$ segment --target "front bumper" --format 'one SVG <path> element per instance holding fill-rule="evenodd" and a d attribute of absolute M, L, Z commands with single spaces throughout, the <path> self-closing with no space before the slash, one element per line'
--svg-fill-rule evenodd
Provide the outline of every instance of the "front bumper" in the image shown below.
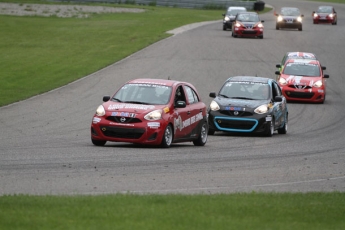
<path fill-rule="evenodd" d="M 164 131 L 168 123 L 164 120 L 162 120 L 151 122 L 147 121 L 138 123 L 126 124 L 120 124 L 109 121 L 100 117 L 95 116 L 91 125 L 91 138 L 95 140 L 103 141 L 120 142 L 124 142 L 146 144 L 159 145 L 163 137 Z"/>
<path fill-rule="evenodd" d="M 280 22 L 277 22 L 278 27 L 281 28 L 300 28 L 302 27 L 302 23 L 294 20 L 293 22 L 284 21 L 284 20 Z"/>
<path fill-rule="evenodd" d="M 314 17 L 313 20 L 313 22 L 317 24 L 320 23 L 327 23 L 325 24 L 330 23 L 334 23 L 334 19 L 333 18 L 325 17 Z"/>
<path fill-rule="evenodd" d="M 227 116 L 223 113 L 219 111 L 209 111 L 208 121 L 210 130 L 229 132 L 246 133 L 258 133 L 265 132 L 269 125 L 272 118 L 270 114 L 255 114 L 251 116 L 233 116 L 231 115 Z"/>
<path fill-rule="evenodd" d="M 311 102 L 321 102 L 325 100 L 325 95 L 326 93 L 324 88 L 317 88 L 313 87 L 309 89 L 296 89 L 295 87 L 287 86 L 281 86 L 283 94 L 288 101 L 292 101 Z"/>
<path fill-rule="evenodd" d="M 261 36 L 263 35 L 263 31 L 262 27 L 261 29 L 248 29 L 238 28 L 234 28 L 234 30 L 233 30 L 235 35 L 239 36 L 248 37 L 256 37 Z"/>

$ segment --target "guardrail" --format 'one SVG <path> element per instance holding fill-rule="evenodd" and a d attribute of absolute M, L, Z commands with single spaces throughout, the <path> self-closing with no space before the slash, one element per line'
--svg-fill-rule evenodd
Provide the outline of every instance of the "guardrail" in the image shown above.
<path fill-rule="evenodd" d="M 170 7 L 185 8 L 208 9 L 226 9 L 230 6 L 242 6 L 249 10 L 253 10 L 255 1 L 249 0 L 244 1 L 214 0 L 56 0 L 62 2 L 66 1 L 67 2 L 92 3 L 106 3 L 127 4 L 140 5 L 163 6 Z"/>

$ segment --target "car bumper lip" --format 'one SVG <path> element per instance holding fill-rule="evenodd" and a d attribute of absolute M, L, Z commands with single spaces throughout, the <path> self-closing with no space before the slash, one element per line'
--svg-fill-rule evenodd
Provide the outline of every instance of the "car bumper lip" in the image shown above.
<path fill-rule="evenodd" d="M 316 102 L 323 101 L 325 97 L 325 90 L 321 88 L 320 89 L 314 88 L 312 90 L 308 89 L 304 90 L 291 90 L 291 88 L 285 89 L 283 86 L 282 90 L 283 94 L 288 101 L 314 101 Z"/>
<path fill-rule="evenodd" d="M 235 30 L 235 34 L 241 36 L 249 36 L 247 37 L 251 36 L 254 37 L 263 35 L 263 29 L 262 31 L 260 30 L 249 30 L 237 29 L 239 30 Z"/>
<path fill-rule="evenodd" d="M 217 131 L 232 132 L 246 133 L 263 132 L 270 119 L 271 121 L 271 115 L 267 114 L 256 114 L 252 116 L 248 117 L 225 116 L 219 112 L 212 112 L 209 114 L 208 121 L 211 129 L 213 129 Z"/>
<path fill-rule="evenodd" d="M 109 141 L 114 142 L 125 142 L 134 143 L 151 144 L 156 145 L 160 144 L 163 136 L 166 125 L 165 121 L 160 121 L 144 122 L 132 124 L 117 124 L 113 122 L 109 122 L 105 120 L 102 120 L 96 124 L 92 122 L 91 129 L 91 135 L 92 139 L 99 140 Z"/>

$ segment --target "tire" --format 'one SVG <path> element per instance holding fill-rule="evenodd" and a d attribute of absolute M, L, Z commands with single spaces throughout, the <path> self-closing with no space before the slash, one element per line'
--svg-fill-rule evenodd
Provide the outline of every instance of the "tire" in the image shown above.
<path fill-rule="evenodd" d="M 261 39 L 263 39 L 263 35 L 262 35 L 258 37 Z"/>
<path fill-rule="evenodd" d="M 273 119 L 269 122 L 267 128 L 266 126 L 265 136 L 270 137 L 272 137 L 275 129 L 274 128 L 274 119 L 272 118 Z"/>
<path fill-rule="evenodd" d="M 288 130 L 288 116 L 286 116 L 286 119 L 283 127 L 279 128 L 278 131 L 279 134 L 286 134 Z"/>
<path fill-rule="evenodd" d="M 300 31 L 302 31 L 302 26 L 297 29 Z"/>
<path fill-rule="evenodd" d="M 91 139 L 92 143 L 96 146 L 104 146 L 105 145 L 107 141 L 97 140 Z"/>
<path fill-rule="evenodd" d="M 278 24 L 276 24 L 276 30 L 279 30 L 280 29 Z"/>
<path fill-rule="evenodd" d="M 204 122 L 201 127 L 200 130 L 200 132 L 197 140 L 193 141 L 193 144 L 196 146 L 204 146 L 206 144 L 208 135 L 208 126 L 207 122 Z"/>
<path fill-rule="evenodd" d="M 225 31 L 227 29 L 226 26 L 223 26 L 223 31 Z"/>
<path fill-rule="evenodd" d="M 161 145 L 161 147 L 165 148 L 169 148 L 171 146 L 173 139 L 173 130 L 171 125 L 169 123 L 165 129 L 164 134 L 162 138 Z"/>

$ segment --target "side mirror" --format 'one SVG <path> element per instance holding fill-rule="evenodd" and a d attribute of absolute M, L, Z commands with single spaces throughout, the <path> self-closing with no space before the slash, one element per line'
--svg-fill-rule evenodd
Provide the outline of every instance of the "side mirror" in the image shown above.
<path fill-rule="evenodd" d="M 110 100 L 110 96 L 103 96 L 103 102 L 106 102 Z"/>
<path fill-rule="evenodd" d="M 261 19 L 261 23 L 264 23 L 266 21 L 262 20 Z"/>
<path fill-rule="evenodd" d="M 281 68 L 281 65 L 280 64 L 276 64 L 276 68 Z"/>
<path fill-rule="evenodd" d="M 277 102 L 282 102 L 283 100 L 282 96 L 275 96 L 274 101 Z"/>
<path fill-rule="evenodd" d="M 211 92 L 209 95 L 209 97 L 214 98 L 216 97 L 216 93 L 215 92 Z"/>
<path fill-rule="evenodd" d="M 323 69 L 321 70 L 326 70 L 326 67 L 324 66 L 320 67 Z"/>
<path fill-rule="evenodd" d="M 329 74 L 324 74 L 324 77 L 322 78 L 329 78 Z"/>
<path fill-rule="evenodd" d="M 281 75 L 280 71 L 275 71 L 276 76 L 277 75 Z"/>
<path fill-rule="evenodd" d="M 177 101 L 175 104 L 175 108 L 185 108 L 186 106 L 186 102 L 182 101 Z"/>
<path fill-rule="evenodd" d="M 304 17 L 303 13 L 301 16 L 302 17 Z"/>
<path fill-rule="evenodd" d="M 223 17 L 225 17 L 225 14 L 222 14 Z"/>

